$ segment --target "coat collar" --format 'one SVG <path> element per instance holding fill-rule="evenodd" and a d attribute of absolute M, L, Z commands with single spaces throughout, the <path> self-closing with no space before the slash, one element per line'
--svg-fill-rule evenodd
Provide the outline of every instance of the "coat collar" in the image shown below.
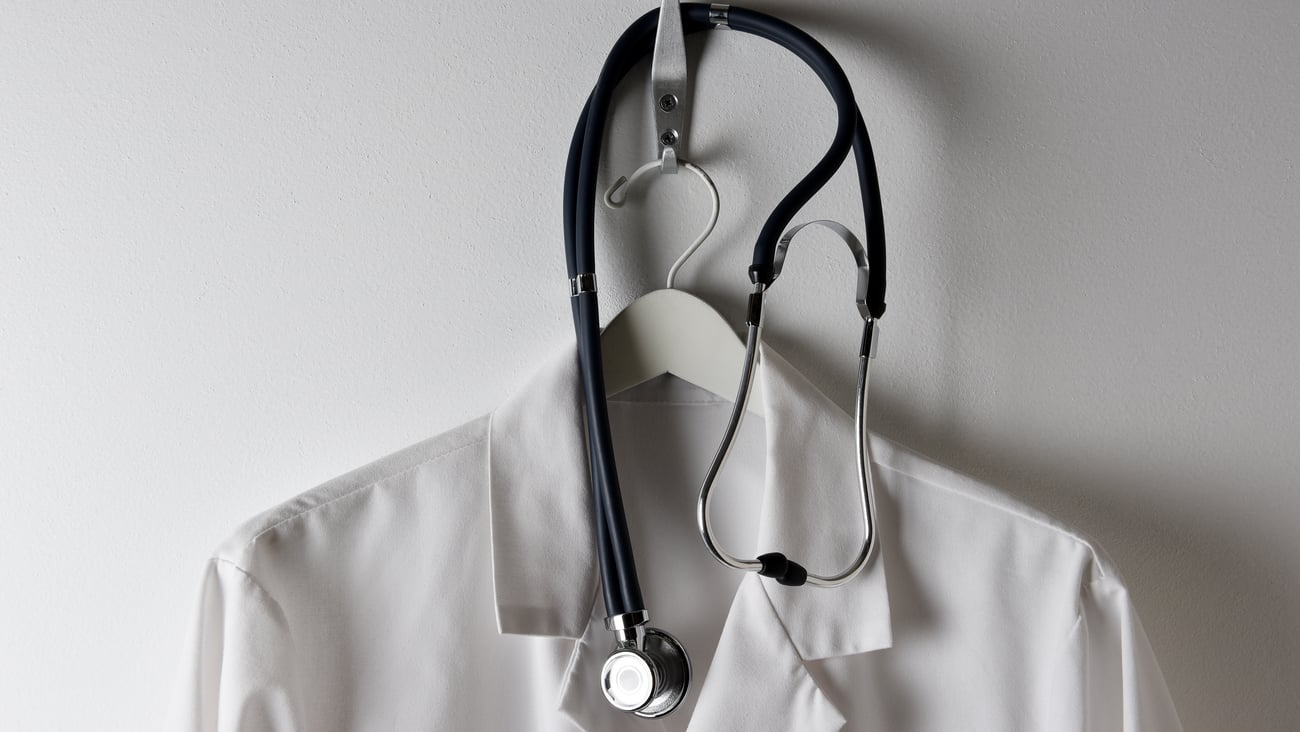
<path fill-rule="evenodd" d="M 617 728 L 622 715 L 605 705 L 596 679 L 611 643 L 599 620 L 604 614 L 597 604 L 597 563 L 577 357 L 572 346 L 548 361 L 522 389 L 492 413 L 489 464 L 494 587 L 499 632 L 578 639 L 560 702 L 564 711 L 587 729 Z M 809 661 L 889 648 L 892 640 L 884 565 L 880 548 L 860 577 L 841 588 L 785 587 L 751 573 L 743 579 L 734 598 L 707 679 L 695 679 L 701 690 L 690 725 L 696 729 L 746 728 L 738 713 L 758 715 L 759 727 L 773 728 L 773 719 L 790 719 L 789 729 L 837 729 L 845 720 L 819 689 L 803 664 Z M 852 420 L 771 349 L 762 346 L 756 388 L 762 388 L 766 413 L 766 482 L 757 543 L 767 551 L 781 551 L 816 571 L 838 570 L 855 552 L 861 537 L 861 522 L 845 520 L 829 502 L 857 492 Z"/>

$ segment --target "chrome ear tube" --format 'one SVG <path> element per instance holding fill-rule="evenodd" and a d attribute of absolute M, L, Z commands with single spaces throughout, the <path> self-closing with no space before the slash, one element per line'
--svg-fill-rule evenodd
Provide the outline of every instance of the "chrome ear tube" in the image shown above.
<path fill-rule="evenodd" d="M 752 559 L 734 557 L 720 546 L 712 529 L 711 506 L 714 484 L 728 456 L 745 414 L 759 355 L 763 312 L 768 285 L 756 283 L 750 296 L 747 320 L 746 359 L 732 412 L 719 447 L 701 487 L 697 504 L 697 526 L 704 543 L 714 558 L 726 566 L 771 577 L 782 585 L 797 586 L 807 584 L 820 587 L 837 587 L 853 579 L 866 567 L 876 546 L 874 487 L 865 422 L 871 361 L 875 358 L 879 328 L 866 303 L 870 268 L 865 249 L 852 232 L 837 222 L 820 219 L 793 227 L 779 241 L 774 262 L 774 280 L 782 271 L 791 241 L 803 229 L 812 224 L 819 224 L 837 233 L 848 245 L 857 265 L 857 305 L 864 322 L 859 358 L 855 415 L 855 443 L 864 537 L 856 557 L 843 571 L 828 575 L 811 574 L 804 566 L 775 551 Z"/>

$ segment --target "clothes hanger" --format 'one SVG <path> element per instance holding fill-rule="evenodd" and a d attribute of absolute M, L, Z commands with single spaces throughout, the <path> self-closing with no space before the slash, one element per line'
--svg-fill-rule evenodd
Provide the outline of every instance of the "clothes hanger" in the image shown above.
<path fill-rule="evenodd" d="M 652 90 L 656 115 L 657 142 L 662 148 L 661 158 L 642 165 L 629 177 L 619 177 L 604 195 L 605 204 L 613 209 L 625 205 L 628 193 L 636 183 L 652 173 L 675 174 L 679 167 L 696 174 L 708 189 L 713 207 L 705 228 L 669 269 L 664 289 L 655 290 L 634 300 L 611 320 L 600 335 L 607 397 L 669 373 L 728 401 L 735 397 L 745 363 L 745 344 L 718 311 L 698 297 L 674 286 L 680 268 L 711 234 L 718 219 L 720 204 L 716 186 L 702 168 L 677 156 L 684 144 L 685 84 L 686 70 L 684 48 L 671 43 L 657 43 L 652 68 Z M 746 411 L 760 417 L 765 414 L 761 390 L 750 395 Z M 680 63 L 665 61 L 681 53 Z"/>
<path fill-rule="evenodd" d="M 712 200 L 712 211 L 704 230 L 676 261 L 669 272 L 665 287 L 640 296 L 617 314 L 602 331 L 601 342 L 607 395 L 613 395 L 664 374 L 671 374 L 727 400 L 734 398 L 743 370 L 745 345 L 719 312 L 697 296 L 675 287 L 675 277 L 680 268 L 712 232 L 719 214 L 719 198 L 716 188 L 703 170 L 687 161 L 679 161 L 680 165 L 696 173 L 707 186 Z M 619 208 L 626 201 L 614 197 L 621 188 L 629 188 L 643 171 L 653 170 L 659 163 L 655 161 L 641 167 L 630 179 L 620 178 L 605 196 L 606 204 Z M 765 413 L 761 393 L 755 391 L 747 404 L 749 412 L 761 417 Z"/>

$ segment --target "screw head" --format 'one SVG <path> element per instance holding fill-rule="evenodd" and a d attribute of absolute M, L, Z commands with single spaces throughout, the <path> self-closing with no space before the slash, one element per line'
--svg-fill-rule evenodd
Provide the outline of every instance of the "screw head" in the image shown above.
<path fill-rule="evenodd" d="M 660 143 L 665 146 L 673 146 L 678 142 L 679 136 L 676 130 L 668 129 L 662 132 L 659 138 Z"/>
<path fill-rule="evenodd" d="M 678 99 L 673 94 L 665 94 L 659 99 L 658 104 L 660 110 L 666 113 L 674 110 L 678 104 Z"/>

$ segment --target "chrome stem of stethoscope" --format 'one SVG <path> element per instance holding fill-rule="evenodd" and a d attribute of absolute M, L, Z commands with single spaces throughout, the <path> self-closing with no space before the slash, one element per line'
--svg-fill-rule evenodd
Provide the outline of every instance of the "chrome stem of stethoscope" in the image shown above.
<path fill-rule="evenodd" d="M 746 411 L 758 358 L 758 347 L 760 340 L 762 321 L 762 307 L 765 299 L 766 285 L 757 282 L 750 296 L 747 320 L 746 354 L 740 383 L 731 414 L 721 442 L 702 485 L 697 503 L 697 525 L 704 543 L 712 555 L 720 562 L 735 569 L 757 571 L 762 569 L 762 561 L 739 559 L 725 551 L 718 543 L 714 535 L 711 522 L 711 506 L 713 485 L 730 452 Z"/>
<path fill-rule="evenodd" d="M 874 318 L 866 316 L 860 350 L 855 411 L 855 435 L 858 477 L 862 495 L 861 500 L 864 528 L 864 539 L 857 558 L 849 568 L 840 574 L 827 577 L 809 574 L 808 583 L 816 586 L 833 587 L 846 583 L 858 575 L 869 561 L 876 545 L 874 483 L 871 468 L 869 442 L 866 426 L 866 417 L 869 388 L 870 365 L 875 356 L 877 325 Z"/>
<path fill-rule="evenodd" d="M 821 587 L 836 587 L 851 581 L 864 569 L 870 560 L 876 545 L 874 488 L 866 423 L 867 400 L 871 361 L 875 359 L 878 330 L 877 321 L 866 311 L 863 296 L 866 271 L 864 255 L 860 256 L 861 246 L 848 230 L 833 222 L 817 222 L 827 226 L 843 237 L 859 260 L 859 305 L 865 322 L 860 349 L 855 412 L 855 443 L 858 479 L 861 496 L 860 504 L 864 528 L 863 540 L 856 557 L 844 571 L 830 575 L 814 574 L 779 553 L 769 553 L 754 559 L 744 559 L 734 556 L 720 546 L 714 534 L 711 519 L 711 505 L 714 483 L 728 457 L 746 412 L 758 360 L 764 305 L 767 287 L 757 282 L 750 296 L 747 318 L 746 359 L 732 412 L 721 442 L 702 485 L 697 503 L 697 526 L 707 548 L 719 562 L 735 569 L 758 572 L 776 579 L 778 583 L 795 586 L 806 584 Z M 777 270 L 778 274 L 790 241 L 806 224 L 791 229 L 782 239 L 778 251 Z"/>

